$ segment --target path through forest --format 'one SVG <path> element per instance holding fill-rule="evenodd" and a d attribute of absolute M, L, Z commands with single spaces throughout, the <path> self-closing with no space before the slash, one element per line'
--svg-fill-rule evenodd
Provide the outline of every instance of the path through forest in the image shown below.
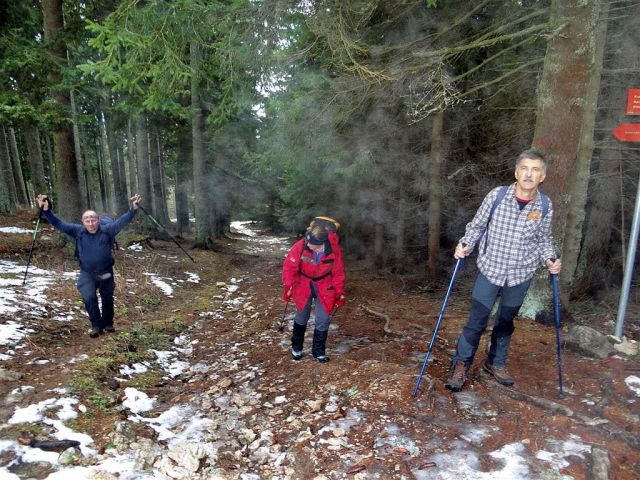
<path fill-rule="evenodd" d="M 288 311 L 285 333 L 276 331 L 283 312 L 280 282 L 280 264 L 293 239 L 271 237 L 251 223 L 236 223 L 233 236 L 215 252 L 190 251 L 197 263 L 190 262 L 173 244 L 151 241 L 117 252 L 117 333 L 91 340 L 86 334 L 88 326 L 74 284 L 76 264 L 56 246 L 51 228 L 44 225 L 25 288 L 21 284 L 34 226 L 16 217 L 3 220 L 3 226 L 24 229 L 1 231 L 0 371 L 4 379 L 0 385 L 0 479 L 131 479 L 162 478 L 294 479 L 383 478 L 450 479 L 580 479 L 595 478 L 636 479 L 640 474 L 639 418 L 640 362 L 618 355 L 599 361 L 564 351 L 565 399 L 558 398 L 554 329 L 520 318 L 513 343 L 510 369 L 517 382 L 513 389 L 502 388 L 478 369 L 486 346 L 482 345 L 467 388 L 455 395 L 443 387 L 455 339 L 465 320 L 469 278 L 463 277 L 454 294 L 418 396 L 411 394 L 438 313 L 446 285 L 434 286 L 432 292 L 410 292 L 395 280 L 347 258 L 348 301 L 332 323 L 328 346 L 331 362 L 321 366 L 307 354 L 299 363 L 290 359 L 288 338 L 293 311 Z M 79 440 L 79 451 L 51 452 L 21 444 L 19 440 Z"/>

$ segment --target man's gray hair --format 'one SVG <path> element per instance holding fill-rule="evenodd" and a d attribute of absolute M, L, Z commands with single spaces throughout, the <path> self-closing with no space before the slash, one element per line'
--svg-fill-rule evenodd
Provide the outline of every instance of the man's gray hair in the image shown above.
<path fill-rule="evenodd" d="M 533 149 L 527 149 L 518 155 L 516 162 L 516 169 L 520 163 L 523 159 L 527 159 L 540 160 L 543 164 L 543 170 L 546 175 L 547 168 L 547 162 L 543 154 Z"/>

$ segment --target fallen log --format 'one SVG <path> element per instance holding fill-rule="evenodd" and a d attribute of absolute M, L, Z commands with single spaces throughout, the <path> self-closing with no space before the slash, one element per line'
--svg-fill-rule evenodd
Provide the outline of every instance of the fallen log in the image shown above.
<path fill-rule="evenodd" d="M 531 403 L 538 407 L 548 411 L 553 414 L 559 413 L 565 416 L 571 417 L 575 416 L 573 410 L 565 406 L 551 400 L 546 399 L 529 395 L 511 388 L 508 388 L 492 380 L 491 383 L 491 388 L 497 390 L 515 400 Z"/>
<path fill-rule="evenodd" d="M 640 437 L 632 432 L 628 432 L 617 427 L 608 420 L 603 418 L 586 416 L 575 412 L 570 408 L 548 399 L 537 397 L 503 386 L 495 381 L 491 381 L 491 390 L 498 391 L 515 400 L 528 402 L 553 414 L 559 414 L 573 419 L 587 426 L 596 428 L 603 435 L 623 443 L 634 449 L 640 449 Z"/>
<path fill-rule="evenodd" d="M 41 449 L 41 450 L 53 452 L 61 452 L 69 448 L 77 448 L 81 445 L 79 441 L 66 439 L 56 440 L 38 440 L 34 438 L 27 432 L 22 432 L 18 438 L 18 442 L 23 445 Z"/>

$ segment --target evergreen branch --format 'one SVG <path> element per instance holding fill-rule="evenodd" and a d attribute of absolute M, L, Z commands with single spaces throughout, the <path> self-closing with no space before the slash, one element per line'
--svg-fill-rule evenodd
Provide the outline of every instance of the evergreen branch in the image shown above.
<path fill-rule="evenodd" d="M 461 80 L 471 75 L 482 68 L 489 63 L 508 52 L 532 40 L 528 38 L 501 50 L 495 54 L 485 60 L 477 66 L 454 78 L 453 77 L 453 82 Z"/>
<path fill-rule="evenodd" d="M 541 57 L 522 64 L 516 68 L 512 70 L 510 70 L 504 74 L 489 81 L 476 86 L 475 87 L 460 94 L 458 98 L 464 98 L 479 90 L 500 82 L 514 74 L 528 67 L 544 62 L 544 57 Z"/>

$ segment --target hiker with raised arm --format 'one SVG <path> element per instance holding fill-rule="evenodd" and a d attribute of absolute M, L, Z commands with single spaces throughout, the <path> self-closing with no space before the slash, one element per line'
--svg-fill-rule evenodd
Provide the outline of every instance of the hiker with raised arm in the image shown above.
<path fill-rule="evenodd" d="M 87 210 L 82 214 L 81 219 L 82 224 L 69 223 L 55 216 L 49 207 L 50 203 L 45 195 L 39 195 L 35 197 L 43 212 L 44 216 L 53 227 L 73 238 L 76 243 L 80 272 L 77 282 L 77 288 L 81 295 L 91 323 L 89 334 L 90 338 L 96 338 L 103 332 L 114 333 L 115 329 L 113 324 L 114 312 L 114 300 L 113 295 L 115 288 L 113 266 L 115 262 L 112 252 L 112 245 L 117 234 L 133 220 L 142 197 L 136 193 L 131 199 L 131 207 L 127 212 L 114 221 L 106 225 L 101 225 L 99 216 L 94 210 Z M 100 295 L 102 309 L 100 309 L 98 302 L 97 291 Z"/>
<path fill-rule="evenodd" d="M 455 353 L 451 365 L 451 376 L 444 386 L 453 391 L 458 391 L 462 388 L 478 347 L 481 336 L 487 326 L 489 315 L 499 294 L 500 300 L 492 331 L 490 348 L 482 368 L 500 383 L 509 386 L 514 384 L 513 378 L 508 374 L 506 366 L 510 343 L 514 328 L 514 320 L 523 302 L 532 278 L 539 266 L 545 265 L 551 274 L 558 274 L 562 267 L 555 250 L 551 229 L 553 210 L 551 200 L 537 189 L 545 179 L 547 168 L 546 161 L 541 154 L 533 150 L 525 150 L 516 159 L 515 174 L 516 182 L 509 186 L 497 187 L 487 194 L 471 222 L 467 224 L 465 234 L 460 240 L 453 256 L 458 259 L 468 256 L 479 241 L 477 265 L 479 269 L 472 293 L 472 302 L 469 318 L 458 339 Z"/>
<path fill-rule="evenodd" d="M 300 360 L 303 355 L 303 342 L 314 299 L 315 299 L 315 326 L 312 343 L 312 356 L 321 363 L 329 362 L 329 358 L 326 354 L 326 344 L 331 317 L 336 308 L 344 304 L 345 275 L 342 252 L 339 245 L 339 239 L 336 231 L 339 224 L 328 217 L 316 217 L 307 230 L 306 234 L 289 251 L 284 261 L 282 275 L 284 286 L 283 298 L 287 303 L 293 299 L 297 310 L 294 320 L 291 341 L 292 348 L 291 353 L 294 360 Z"/>

